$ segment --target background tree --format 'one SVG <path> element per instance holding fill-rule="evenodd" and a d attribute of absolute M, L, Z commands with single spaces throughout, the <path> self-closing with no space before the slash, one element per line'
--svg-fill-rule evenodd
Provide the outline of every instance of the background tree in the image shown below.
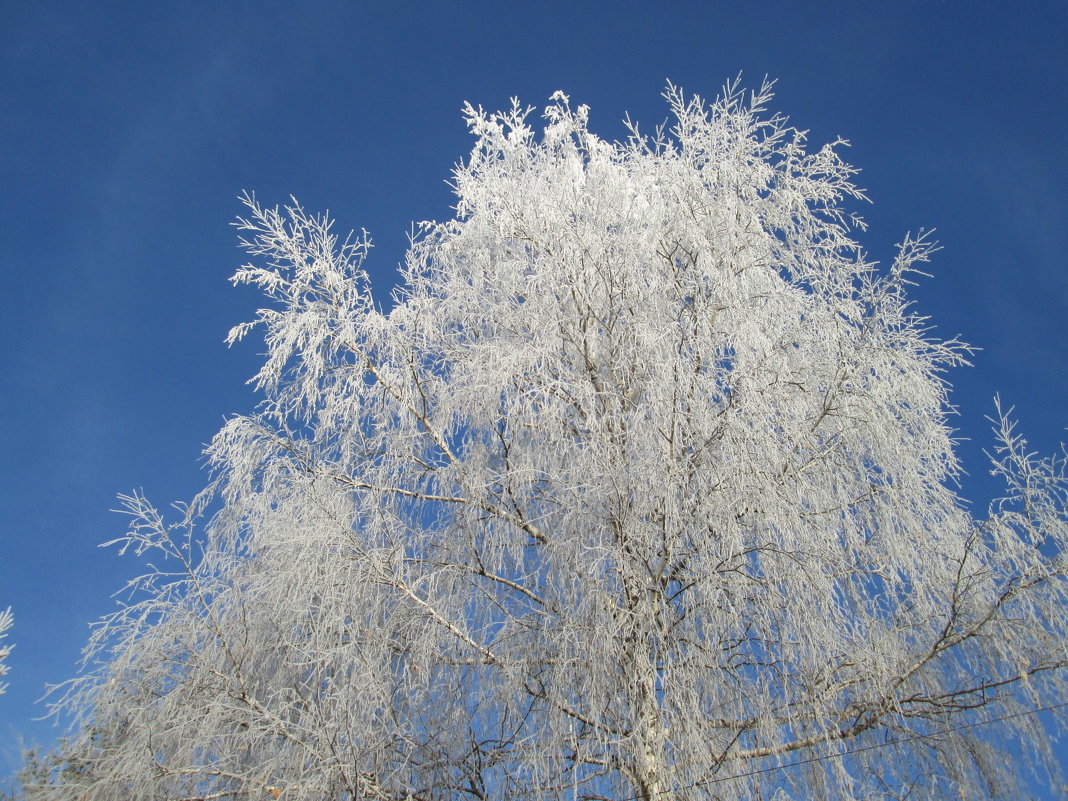
<path fill-rule="evenodd" d="M 556 94 L 539 137 L 518 105 L 501 115 L 466 109 L 477 145 L 455 176 L 457 218 L 424 226 L 410 248 L 392 311 L 376 308 L 362 266 L 367 238 L 336 239 L 326 218 L 262 207 L 251 197 L 239 227 L 257 263 L 238 270 L 234 281 L 258 284 L 275 303 L 230 337 L 263 327 L 269 355 L 256 380 L 266 397 L 256 415 L 231 419 L 209 447 L 214 483 L 170 525 L 139 494 L 123 499 L 134 523 L 122 543 L 160 565 L 132 584 L 133 599 L 98 627 L 88 648 L 90 668 L 59 701 L 82 725 L 29 789 L 43 797 L 521 799 L 1016 797 L 1035 768 L 1057 771 L 1035 709 L 1066 697 L 1064 462 L 1036 459 L 1001 415 L 994 464 L 1008 491 L 978 520 L 950 488 L 956 471 L 942 370 L 962 361 L 963 345 L 932 340 L 905 297 L 909 273 L 934 250 L 926 236 L 906 237 L 894 264 L 880 272 L 860 252 L 847 202 L 862 196 L 832 144 L 811 153 L 782 117 L 765 115 L 769 86 L 747 98 L 732 86 L 712 106 L 668 88 L 674 128 L 611 145 L 587 131 L 587 110 Z"/>

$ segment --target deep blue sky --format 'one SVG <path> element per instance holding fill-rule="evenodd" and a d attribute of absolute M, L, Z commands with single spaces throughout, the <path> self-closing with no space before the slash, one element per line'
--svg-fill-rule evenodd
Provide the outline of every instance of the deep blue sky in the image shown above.
<path fill-rule="evenodd" d="M 649 128 L 667 116 L 660 94 L 667 79 L 708 97 L 740 70 L 750 84 L 777 77 L 776 109 L 810 133 L 814 147 L 841 134 L 875 204 L 862 210 L 872 227 L 862 241 L 884 262 L 905 231 L 934 226 L 944 247 L 915 296 L 939 334 L 980 345 L 973 367 L 952 373 L 968 477 L 963 491 L 984 503 L 993 490 L 978 459 L 995 390 L 1014 405 L 1034 446 L 1053 451 L 1068 421 L 1068 343 L 1062 318 L 1068 296 L 1068 158 L 1063 136 L 1068 127 L 1068 5 L 1062 2 L 621 2 L 229 2 L 0 2 L 0 264 L 4 277 L 0 323 L 0 417 L 6 424 L 0 469 L 0 608 L 11 604 L 16 616 L 9 694 L 0 697 L 0 777 L 14 766 L 19 742 L 49 741 L 57 730 L 32 721 L 43 684 L 71 676 L 91 621 L 115 607 L 111 596 L 139 567 L 96 545 L 121 533 L 124 520 L 111 512 L 116 493 L 140 487 L 160 505 L 189 497 L 204 483 L 199 452 L 229 413 L 250 411 L 256 400 L 243 382 L 257 369 L 255 341 L 227 350 L 221 342 L 230 325 L 249 319 L 260 301 L 253 289 L 230 289 L 227 279 L 242 259 L 229 223 L 241 209 L 235 196 L 248 189 L 272 205 L 295 195 L 309 210 L 330 210 L 342 228 L 367 228 L 377 244 L 368 264 L 385 301 L 412 220 L 448 217 L 451 198 L 444 181 L 471 144 L 459 111 L 464 101 L 499 109 L 514 95 L 539 106 L 558 88 L 592 107 L 592 128 L 613 139 L 626 112 Z"/>

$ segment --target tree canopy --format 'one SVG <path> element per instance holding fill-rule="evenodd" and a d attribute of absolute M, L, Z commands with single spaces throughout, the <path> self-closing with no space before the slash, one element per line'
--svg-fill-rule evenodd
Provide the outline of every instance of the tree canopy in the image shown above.
<path fill-rule="evenodd" d="M 265 398 L 255 414 L 231 418 L 209 446 L 212 483 L 172 524 L 138 494 L 123 499 L 133 523 L 121 546 L 152 557 L 154 569 L 131 585 L 131 599 L 95 629 L 85 674 L 67 685 L 59 705 L 79 721 L 73 737 L 27 781 L 27 790 L 47 798 L 524 799 L 782 799 L 1015 797 L 1039 768 L 1057 782 L 1048 734 L 1033 711 L 1066 697 L 1065 463 L 1034 456 L 1002 414 L 992 463 L 1007 489 L 982 517 L 958 497 L 945 372 L 968 354 L 962 343 L 937 341 L 908 302 L 908 279 L 936 248 L 926 235 L 906 236 L 892 265 L 869 263 L 854 236 L 864 225 L 849 209 L 862 196 L 836 142 L 813 151 L 783 117 L 767 113 L 770 86 L 748 94 L 731 84 L 713 104 L 668 87 L 673 126 L 612 144 L 589 132 L 587 108 L 555 94 L 537 131 L 528 108 L 465 111 L 476 146 L 454 175 L 456 218 L 423 225 L 413 239 L 391 307 L 375 304 L 363 265 L 369 239 L 336 237 L 326 217 L 263 206 L 251 195 L 238 228 L 253 259 L 233 280 L 258 285 L 272 302 L 230 339 L 261 329 L 269 352 L 255 381 Z"/>
<path fill-rule="evenodd" d="M 13 617 L 9 608 L 0 612 L 0 642 L 6 639 L 8 630 L 10 629 L 13 623 Z M 14 646 L 10 644 L 0 644 L 0 678 L 9 672 L 9 667 L 5 662 Z M 3 694 L 7 688 L 7 684 L 0 681 L 0 694 Z"/>

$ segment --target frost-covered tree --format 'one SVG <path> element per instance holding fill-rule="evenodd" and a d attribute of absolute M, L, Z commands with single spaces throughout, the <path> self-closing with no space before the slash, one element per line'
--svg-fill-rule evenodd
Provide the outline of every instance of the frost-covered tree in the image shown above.
<path fill-rule="evenodd" d="M 834 144 L 809 152 L 802 134 L 767 112 L 768 86 L 748 97 L 732 86 L 711 106 L 668 88 L 674 127 L 610 144 L 587 130 L 587 110 L 556 94 L 539 133 L 520 106 L 498 115 L 467 107 L 476 147 L 455 175 L 456 219 L 424 226 L 412 242 L 390 310 L 374 303 L 363 267 L 367 238 L 336 239 L 326 218 L 248 203 L 242 242 L 255 258 L 233 280 L 258 285 L 274 303 L 230 335 L 234 341 L 259 325 L 268 345 L 258 414 L 231 419 L 209 447 L 214 482 L 174 525 L 138 495 L 124 499 L 134 523 L 122 543 L 159 566 L 132 585 L 133 599 L 95 629 L 86 675 L 68 685 L 62 705 L 81 725 L 30 791 L 49 798 L 479 799 L 641 799 L 1020 798 L 1037 770 L 1057 771 L 1037 709 L 1068 696 L 1068 625 L 1064 555 L 1068 540 L 1063 461 L 1034 458 L 1003 415 L 993 462 L 1008 488 L 985 517 L 973 516 L 952 488 L 956 471 L 943 370 L 964 360 L 963 345 L 933 340 L 905 297 L 909 275 L 934 249 L 926 236 L 906 237 L 894 264 L 880 270 L 861 254 L 848 204 L 861 196 Z"/>
<path fill-rule="evenodd" d="M 9 608 L 0 612 L 0 677 L 7 675 L 9 671 L 9 666 L 5 663 L 13 647 L 11 644 L 3 644 L 2 641 L 7 638 L 7 633 L 13 623 L 13 616 Z M 0 694 L 4 694 L 8 685 L 4 682 L 0 682 Z"/>

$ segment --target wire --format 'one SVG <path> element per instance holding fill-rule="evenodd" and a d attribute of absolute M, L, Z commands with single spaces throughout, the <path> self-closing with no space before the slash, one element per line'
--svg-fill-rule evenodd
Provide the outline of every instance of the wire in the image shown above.
<path fill-rule="evenodd" d="M 707 778 L 681 789 L 688 789 L 702 785 L 733 780 L 775 771 L 849 755 L 873 750 L 919 739 L 933 738 L 959 731 L 983 726 L 1016 718 L 1053 710 L 1068 706 L 1068 701 L 1055 704 L 953 727 L 929 733 L 916 733 L 880 743 L 845 750 L 830 754 L 821 755 L 765 768 L 757 769 L 730 776 Z M 637 799 L 628 799 L 625 801 L 637 801 Z"/>

